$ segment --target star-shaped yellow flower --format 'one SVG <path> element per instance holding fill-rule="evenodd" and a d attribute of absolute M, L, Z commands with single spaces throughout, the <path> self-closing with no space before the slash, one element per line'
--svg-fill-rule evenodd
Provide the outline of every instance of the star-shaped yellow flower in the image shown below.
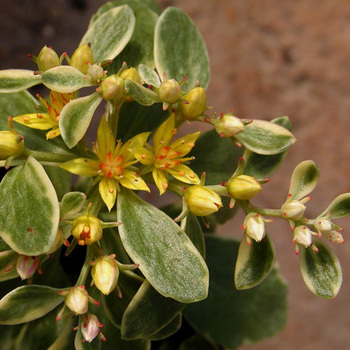
<path fill-rule="evenodd" d="M 152 175 L 156 185 L 162 195 L 166 191 L 169 181 L 169 174 L 179 181 L 191 184 L 196 184 L 200 183 L 198 176 L 187 166 L 182 164 L 194 158 L 190 157 L 182 158 L 187 155 L 194 146 L 200 132 L 197 132 L 180 138 L 172 143 L 171 143 L 173 136 L 177 133 L 177 129 L 175 127 L 175 116 L 173 113 L 157 130 L 154 136 L 153 143 L 153 147 L 147 143 L 145 146 L 129 148 L 129 150 L 135 157 L 139 161 L 146 166 L 144 172 L 152 171 Z"/>
<path fill-rule="evenodd" d="M 37 113 L 25 114 L 14 117 L 13 120 L 17 122 L 26 126 L 34 129 L 45 130 L 51 129 L 46 135 L 46 139 L 52 139 L 60 135 L 60 131 L 58 125 L 59 116 L 63 108 L 67 103 L 73 99 L 73 93 L 59 93 L 55 91 L 51 91 L 50 96 L 50 102 L 46 101 L 39 95 L 37 95 L 38 98 L 45 107 L 47 109 L 47 113 Z"/>
<path fill-rule="evenodd" d="M 116 142 L 106 119 L 102 116 L 97 132 L 97 143 L 93 146 L 98 159 L 78 158 L 61 164 L 60 167 L 68 171 L 77 175 L 88 176 L 88 177 L 97 176 L 101 177 L 99 185 L 99 191 L 102 198 L 110 211 L 114 205 L 119 188 L 119 184 L 127 188 L 134 190 L 141 190 L 150 191 L 147 185 L 141 177 L 134 171 L 128 168 L 137 162 L 131 152 L 129 152 L 129 148 L 142 147 L 145 143 L 150 133 L 147 132 L 137 135 L 122 145 L 121 141 Z"/>

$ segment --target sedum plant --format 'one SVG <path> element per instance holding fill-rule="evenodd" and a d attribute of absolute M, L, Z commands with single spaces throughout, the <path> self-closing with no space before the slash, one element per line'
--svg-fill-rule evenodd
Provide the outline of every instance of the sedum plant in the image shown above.
<path fill-rule="evenodd" d="M 231 112 L 218 114 L 207 107 L 206 92 L 210 74 L 207 51 L 201 35 L 189 17 L 179 9 L 170 7 L 163 11 L 152 1 L 121 0 L 105 3 L 93 17 L 85 34 L 71 58 L 66 54 L 58 55 L 52 48 L 44 46 L 37 56 L 30 55 L 37 65 L 36 70 L 11 69 L 0 71 L 0 166 L 8 170 L 0 185 L 0 328 L 2 345 L 7 349 L 180 349 L 234 349 L 247 342 L 255 342 L 275 334 L 285 326 L 287 316 L 286 305 L 287 285 L 275 265 L 274 248 L 266 227 L 273 219 L 288 220 L 293 239 L 285 238 L 294 244 L 303 278 L 308 288 L 319 297 L 331 299 L 337 295 L 343 280 L 339 261 L 325 242 L 343 243 L 342 230 L 334 221 L 350 214 L 350 192 L 338 196 L 315 218 L 305 217 L 306 204 L 319 179 L 319 169 L 312 160 L 304 160 L 294 168 L 285 202 L 272 209 L 255 206 L 254 201 L 295 141 L 288 116 L 270 120 L 241 120 Z M 240 241 L 215 235 L 218 226 L 233 219 L 238 209 L 245 212 Z M 153 197 L 174 193 L 172 204 L 161 207 Z M 46 96 L 32 95 L 28 89 L 40 84 L 47 88 Z M 91 148 L 85 140 L 88 130 L 96 139 Z M 213 126 L 211 131 L 199 132 L 202 123 Z"/>

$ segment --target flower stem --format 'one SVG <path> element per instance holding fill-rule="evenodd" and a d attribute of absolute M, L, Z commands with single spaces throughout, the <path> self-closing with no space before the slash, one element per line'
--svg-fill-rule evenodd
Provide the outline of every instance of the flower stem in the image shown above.
<path fill-rule="evenodd" d="M 88 245 L 87 247 L 87 251 L 84 263 L 81 270 L 80 274 L 76 283 L 76 287 L 77 286 L 85 285 L 86 280 L 88 276 L 91 266 L 90 267 L 90 262 L 93 258 L 93 249 L 91 249 Z"/>

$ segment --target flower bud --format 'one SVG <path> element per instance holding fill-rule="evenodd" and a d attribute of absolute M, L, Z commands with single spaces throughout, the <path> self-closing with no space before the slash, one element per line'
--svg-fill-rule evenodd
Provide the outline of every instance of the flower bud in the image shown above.
<path fill-rule="evenodd" d="M 178 104 L 178 109 L 184 119 L 193 120 L 204 113 L 206 109 L 207 98 L 206 97 L 206 93 L 204 89 L 200 87 L 195 87 L 181 98 L 187 102 L 182 102 Z"/>
<path fill-rule="evenodd" d="M 17 260 L 16 264 L 16 268 L 17 272 L 21 278 L 22 280 L 27 279 L 33 276 L 40 264 L 40 261 L 38 257 L 32 256 L 20 255 Z"/>
<path fill-rule="evenodd" d="M 180 85 L 177 81 L 173 79 L 169 79 L 161 83 L 158 93 L 161 101 L 166 103 L 171 104 L 175 103 L 181 96 L 182 92 L 182 89 Z"/>
<path fill-rule="evenodd" d="M 244 127 L 244 125 L 242 121 L 238 118 L 230 114 L 224 114 L 224 115 L 220 117 L 217 121 L 215 125 L 215 128 L 218 134 L 222 137 L 226 137 L 228 138 L 233 136 L 243 131 Z"/>
<path fill-rule="evenodd" d="M 198 185 L 194 185 L 187 189 L 184 194 L 184 198 L 190 210 L 194 215 L 199 216 L 206 216 L 212 214 L 216 212 L 223 206 L 222 204 L 221 197 L 216 193 L 206 187 Z"/>
<path fill-rule="evenodd" d="M 105 74 L 105 72 L 101 65 L 99 65 L 93 64 L 89 66 L 87 70 L 87 75 L 91 77 L 91 78 L 94 82 L 98 82 L 104 78 Z"/>
<path fill-rule="evenodd" d="M 247 175 L 239 175 L 230 179 L 227 184 L 227 189 L 230 195 L 234 198 L 241 200 L 248 200 L 254 197 L 262 188 L 260 184 L 254 177 Z"/>
<path fill-rule="evenodd" d="M 130 68 L 125 70 L 121 73 L 120 78 L 122 78 L 124 80 L 128 79 L 136 82 L 140 84 L 141 84 L 141 79 L 137 70 L 133 67 Z"/>
<path fill-rule="evenodd" d="M 92 263 L 93 266 L 91 272 L 93 282 L 100 291 L 105 295 L 109 294 L 116 288 L 118 280 L 119 275 L 119 271 L 116 260 L 114 259 L 115 255 L 111 254 L 113 255 L 107 256 L 103 256 L 99 258 Z"/>
<path fill-rule="evenodd" d="M 60 66 L 60 60 L 57 54 L 52 48 L 45 46 L 44 46 L 36 59 L 36 62 L 40 71 L 45 71 L 56 66 Z"/>
<path fill-rule="evenodd" d="M 333 225 L 330 219 L 326 217 L 319 217 L 315 219 L 315 221 L 314 226 L 320 235 L 324 235 L 328 240 L 335 244 L 344 243 L 344 239 L 341 233 L 336 230 L 333 229 Z M 336 228 L 340 229 L 342 228 L 338 227 Z"/>
<path fill-rule="evenodd" d="M 90 65 L 94 64 L 93 52 L 92 51 L 88 44 L 83 44 L 78 47 L 74 52 L 71 58 L 70 65 L 76 68 L 84 74 L 87 74 L 88 69 Z"/>
<path fill-rule="evenodd" d="M 72 235 L 77 239 L 79 244 L 82 245 L 86 244 L 90 245 L 95 242 L 99 241 L 102 237 L 102 226 L 100 221 L 97 217 L 89 215 L 83 215 L 75 219 L 72 225 Z"/>
<path fill-rule="evenodd" d="M 124 90 L 125 82 L 123 79 L 114 74 L 105 79 L 101 84 L 98 91 L 100 92 L 104 100 L 117 100 L 121 98 L 122 98 Z"/>
<path fill-rule="evenodd" d="M 88 293 L 83 286 L 75 286 L 70 289 L 68 293 L 65 297 L 65 304 L 75 315 L 84 314 L 88 311 L 89 297 Z"/>
<path fill-rule="evenodd" d="M 285 203 L 281 206 L 281 209 L 283 213 L 283 217 L 287 219 L 294 220 L 298 220 L 302 218 L 304 213 L 306 209 L 306 206 L 299 201 L 297 200 L 292 200 Z"/>
<path fill-rule="evenodd" d="M 104 337 L 100 331 L 100 328 L 103 327 L 103 323 L 102 325 L 98 320 L 97 316 L 90 313 L 86 315 L 85 322 L 82 324 L 81 331 L 84 340 L 90 343 L 100 334 L 101 338 L 103 339 Z"/>
<path fill-rule="evenodd" d="M 14 131 L 0 131 L 0 160 L 5 160 L 9 157 L 13 156 L 17 156 L 21 154 L 24 148 L 24 140 L 23 136 L 20 135 Z"/>
<path fill-rule="evenodd" d="M 298 226 L 294 229 L 293 234 L 293 243 L 299 244 L 305 247 L 305 248 L 309 247 L 312 243 L 312 233 L 310 229 L 308 227 L 304 226 Z"/>
<path fill-rule="evenodd" d="M 266 232 L 265 227 L 265 222 L 263 218 L 260 214 L 253 212 L 252 212 L 247 215 L 246 215 L 243 226 L 247 235 L 251 238 L 255 240 L 256 242 L 260 242 L 265 236 Z"/>

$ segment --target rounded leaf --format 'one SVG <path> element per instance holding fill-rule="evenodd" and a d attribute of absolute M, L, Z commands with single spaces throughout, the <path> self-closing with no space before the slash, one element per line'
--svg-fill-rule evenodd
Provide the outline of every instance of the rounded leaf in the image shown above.
<path fill-rule="evenodd" d="M 40 75 L 34 75 L 34 71 L 21 69 L 10 69 L 6 70 L 0 70 L 0 93 L 13 93 L 28 89 L 33 86 L 41 83 L 40 79 Z"/>
<path fill-rule="evenodd" d="M 344 193 L 335 198 L 320 216 L 326 215 L 328 213 L 330 213 L 329 219 L 336 219 L 344 217 L 350 214 L 350 193 Z"/>

